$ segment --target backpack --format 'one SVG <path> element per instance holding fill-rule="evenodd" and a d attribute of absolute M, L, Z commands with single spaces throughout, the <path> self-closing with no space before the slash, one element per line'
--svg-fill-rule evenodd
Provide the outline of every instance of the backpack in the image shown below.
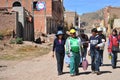
<path fill-rule="evenodd" d="M 71 38 L 70 41 L 71 51 L 75 53 L 79 53 L 80 47 L 79 38 Z"/>

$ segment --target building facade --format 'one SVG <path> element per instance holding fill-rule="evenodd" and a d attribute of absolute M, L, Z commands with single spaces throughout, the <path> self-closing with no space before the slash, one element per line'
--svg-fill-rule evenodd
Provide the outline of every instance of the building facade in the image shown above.
<path fill-rule="evenodd" d="M 12 8 L 13 7 L 23 7 L 28 11 L 29 11 L 31 15 L 32 15 L 34 20 L 33 19 L 34 23 L 34 29 L 35 33 L 39 33 L 39 32 L 43 33 L 47 33 L 47 34 L 55 32 L 57 28 L 57 26 L 59 22 L 63 22 L 64 16 L 64 12 L 63 1 L 61 0 L 1 0 L 0 3 L 0 7 Z M 38 1 L 43 2 L 45 2 L 45 9 L 43 10 L 38 10 L 36 9 L 36 5 Z"/>
<path fill-rule="evenodd" d="M 1 34 L 7 37 L 7 36 L 10 37 L 10 36 L 14 38 L 18 38 L 17 37 L 21 38 L 25 41 L 34 41 L 34 31 L 33 16 L 23 7 L 0 7 L 0 34 Z"/>
<path fill-rule="evenodd" d="M 111 33 L 111 29 L 110 20 L 112 19 L 116 19 L 120 18 L 120 7 L 113 7 L 109 6 L 105 8 L 104 9 L 104 24 L 107 29 L 108 29 L 108 33 L 110 34 Z"/>
<path fill-rule="evenodd" d="M 113 28 L 119 28 L 120 30 L 120 19 L 115 19 L 114 21 Z"/>
<path fill-rule="evenodd" d="M 79 16 L 76 12 L 66 11 L 64 13 L 64 21 L 68 28 L 69 30 L 71 26 L 72 27 L 76 27 L 76 26 L 80 28 L 80 17 Z"/>

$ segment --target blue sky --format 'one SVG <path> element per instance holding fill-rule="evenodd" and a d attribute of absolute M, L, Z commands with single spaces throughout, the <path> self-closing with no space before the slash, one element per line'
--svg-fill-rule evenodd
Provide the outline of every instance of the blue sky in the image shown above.
<path fill-rule="evenodd" d="M 89 12 L 93 12 L 103 8 L 106 6 L 110 6 L 108 5 L 120 7 L 120 0 L 64 0 L 64 5 L 65 9 L 71 11 L 75 11 L 79 13 L 77 14 L 81 14 Z"/>

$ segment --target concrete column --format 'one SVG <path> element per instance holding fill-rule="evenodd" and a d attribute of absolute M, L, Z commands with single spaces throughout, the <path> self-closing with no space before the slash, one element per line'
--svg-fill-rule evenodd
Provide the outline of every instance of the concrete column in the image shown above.
<path fill-rule="evenodd" d="M 73 27 L 77 26 L 75 24 L 76 20 L 74 16 L 73 25 Z"/>
<path fill-rule="evenodd" d="M 111 33 L 111 28 L 110 24 L 108 24 L 108 28 L 107 35 L 110 35 Z"/>
<path fill-rule="evenodd" d="M 8 7 L 8 0 L 6 0 L 6 7 Z"/>
<path fill-rule="evenodd" d="M 29 4 L 28 0 L 26 0 L 26 3 L 25 4 L 28 11 L 28 4 L 29 6 L 28 2 Z"/>
<path fill-rule="evenodd" d="M 79 17 L 78 22 L 78 28 L 80 28 L 80 24 L 81 20 L 79 15 L 78 19 Z"/>
<path fill-rule="evenodd" d="M 50 33 L 52 33 L 52 30 L 53 22 L 51 18 L 51 24 L 50 29 Z"/>

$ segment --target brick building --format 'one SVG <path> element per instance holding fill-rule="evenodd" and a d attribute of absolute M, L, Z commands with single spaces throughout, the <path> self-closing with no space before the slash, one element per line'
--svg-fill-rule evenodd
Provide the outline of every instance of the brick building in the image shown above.
<path fill-rule="evenodd" d="M 64 13 L 63 1 L 61 0 L 1 0 L 0 3 L 0 7 L 8 7 L 8 8 L 12 7 L 10 8 L 15 7 L 23 7 L 31 13 L 34 18 L 34 29 L 36 30 L 33 30 L 37 33 L 39 32 L 46 33 L 52 33 L 56 31 L 57 27 L 58 24 L 56 23 L 63 22 L 64 16 L 63 17 Z M 46 6 L 46 10 L 40 10 L 42 11 L 36 10 L 36 3 L 39 1 L 44 1 Z M 46 18 L 45 16 L 46 13 Z"/>
<path fill-rule="evenodd" d="M 16 19 L 16 13 L 14 11 L 13 13 L 3 12 L 3 9 L 2 12 L 0 8 L 0 34 L 4 35 L 5 36 L 11 35 L 10 34 L 15 28 L 17 23 L 15 22 L 17 22 Z"/>
<path fill-rule="evenodd" d="M 80 28 L 80 19 L 79 15 L 75 12 L 69 11 L 65 11 L 64 14 L 64 20 L 67 25 L 67 26 L 70 30 L 70 27 L 74 26 L 72 27 L 79 26 Z"/>
<path fill-rule="evenodd" d="M 104 9 L 104 24 L 107 29 L 108 29 L 108 33 L 112 32 L 111 31 L 111 28 L 109 22 L 110 19 L 115 18 L 113 19 L 120 18 L 120 7 L 113 7 L 109 6 L 105 8 Z"/>
<path fill-rule="evenodd" d="M 115 19 L 114 21 L 113 28 L 116 28 L 120 30 L 120 19 Z"/>

